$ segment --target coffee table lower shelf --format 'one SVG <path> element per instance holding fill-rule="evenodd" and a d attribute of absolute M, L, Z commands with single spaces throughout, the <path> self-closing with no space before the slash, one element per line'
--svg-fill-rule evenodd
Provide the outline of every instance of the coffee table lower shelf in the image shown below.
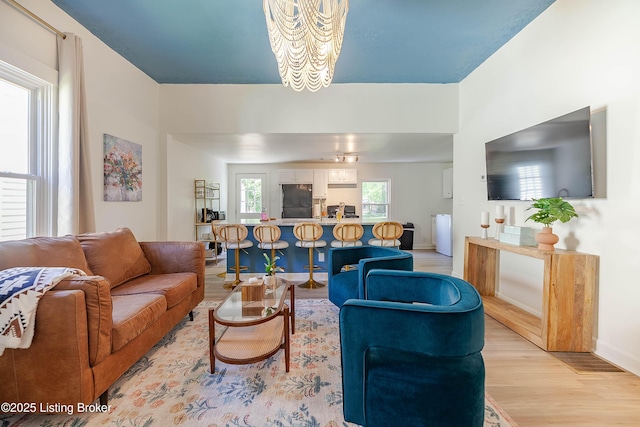
<path fill-rule="evenodd" d="M 285 370 L 289 373 L 290 362 L 289 307 L 285 307 L 280 315 L 266 322 L 248 326 L 227 326 L 225 330 L 216 341 L 212 332 L 216 325 L 213 316 L 214 309 L 210 310 L 210 333 L 212 333 L 210 348 L 210 365 L 211 373 L 215 373 L 215 359 L 227 364 L 249 364 L 258 362 L 266 359 L 277 353 L 280 349 L 284 349 L 285 357 Z"/>

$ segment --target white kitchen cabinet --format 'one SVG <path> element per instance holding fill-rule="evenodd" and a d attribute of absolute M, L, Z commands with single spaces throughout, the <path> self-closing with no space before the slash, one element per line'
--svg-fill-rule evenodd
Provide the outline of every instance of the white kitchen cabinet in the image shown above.
<path fill-rule="evenodd" d="M 358 181 L 357 176 L 357 169 L 330 169 L 328 176 L 328 184 L 357 184 Z"/>
<path fill-rule="evenodd" d="M 313 176 L 313 169 L 282 169 L 278 171 L 278 184 L 313 184 L 314 177 Z"/>
<path fill-rule="evenodd" d="M 323 169 L 313 170 L 313 174 L 312 197 L 315 199 L 326 199 L 328 190 L 328 175 L 327 170 Z"/>

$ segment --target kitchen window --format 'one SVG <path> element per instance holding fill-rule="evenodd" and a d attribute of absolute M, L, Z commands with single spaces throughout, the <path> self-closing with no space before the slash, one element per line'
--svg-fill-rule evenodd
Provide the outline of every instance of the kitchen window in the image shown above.
<path fill-rule="evenodd" d="M 362 219 L 373 221 L 377 221 L 389 219 L 390 203 L 390 193 L 389 195 L 390 184 L 389 180 L 380 180 L 376 181 L 362 181 L 361 185 L 362 193 L 362 201 L 361 205 L 362 213 Z"/>
<path fill-rule="evenodd" d="M 0 241 L 20 239 L 37 235 L 52 235 L 52 207 L 54 175 L 52 165 L 53 140 L 52 133 L 53 85 L 1 61 L 0 62 Z"/>

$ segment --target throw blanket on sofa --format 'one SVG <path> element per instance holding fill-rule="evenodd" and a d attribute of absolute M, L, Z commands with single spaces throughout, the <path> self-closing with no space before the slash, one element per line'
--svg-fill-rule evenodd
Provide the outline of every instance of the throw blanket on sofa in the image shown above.
<path fill-rule="evenodd" d="M 0 271 L 0 357 L 5 348 L 28 348 L 31 344 L 34 332 L 36 310 L 39 299 L 50 289 L 65 278 L 72 276 L 85 275 L 82 270 L 60 267 L 18 267 Z"/>

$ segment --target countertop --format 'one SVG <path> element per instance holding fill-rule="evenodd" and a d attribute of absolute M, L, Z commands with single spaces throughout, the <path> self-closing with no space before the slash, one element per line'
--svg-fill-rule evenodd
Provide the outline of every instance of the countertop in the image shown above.
<path fill-rule="evenodd" d="M 259 219 L 242 219 L 239 221 L 225 220 L 215 221 L 215 223 L 220 225 L 240 223 L 249 226 L 253 226 L 261 224 L 272 224 L 280 226 L 293 226 L 298 223 L 303 222 L 316 222 L 322 225 L 334 225 L 338 223 L 358 223 L 362 225 L 372 225 L 380 221 L 363 220 L 360 218 L 344 218 L 340 221 L 334 218 L 325 218 L 321 219 L 315 218 L 273 218 L 268 221 L 262 221 Z"/>

